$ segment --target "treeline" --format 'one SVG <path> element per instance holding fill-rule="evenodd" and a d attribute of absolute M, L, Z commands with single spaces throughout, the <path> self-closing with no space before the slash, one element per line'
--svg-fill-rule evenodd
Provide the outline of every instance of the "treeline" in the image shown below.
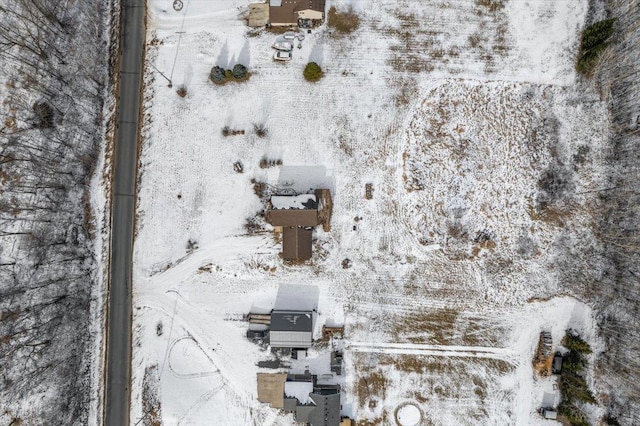
<path fill-rule="evenodd" d="M 640 349 L 640 209 L 640 124 L 639 119 L 640 77 L 640 11 L 637 1 L 629 0 L 613 0 L 609 5 L 610 18 L 615 18 L 615 31 L 611 39 L 608 56 L 596 78 L 606 100 L 610 102 L 613 121 L 609 176 L 609 186 L 614 189 L 602 192 L 600 235 L 610 267 L 596 290 L 601 294 L 599 324 L 607 345 L 600 368 L 601 376 L 611 391 L 610 418 L 624 425 L 635 425 L 640 424 Z"/>
<path fill-rule="evenodd" d="M 89 185 L 103 141 L 103 102 L 107 81 L 108 53 L 106 28 L 108 1 L 17 0 L 0 4 L 0 74 L 4 86 L 0 90 L 0 424 L 84 425 L 88 423 L 89 399 L 97 397 L 91 393 L 91 377 L 99 367 L 91 364 L 91 329 L 90 304 L 97 271 L 92 239 L 96 224 L 91 212 Z"/>
<path fill-rule="evenodd" d="M 582 47 L 590 48 L 590 54 L 581 53 L 582 65 L 588 65 L 589 84 L 595 85 L 603 100 L 609 103 L 612 120 L 611 137 L 606 151 L 608 155 L 607 182 L 598 194 L 598 209 L 594 213 L 594 228 L 601 245 L 602 252 L 591 258 L 592 264 L 605 265 L 598 279 L 584 283 L 572 282 L 568 277 L 567 284 L 583 288 L 580 296 L 595 306 L 600 334 L 606 345 L 604 352 L 597 355 L 597 379 L 594 389 L 606 392 L 609 396 L 606 406 L 608 413 L 602 420 L 605 424 L 640 425 L 640 334 L 640 209 L 640 101 L 640 9 L 636 0 L 612 0 L 606 3 L 606 17 L 596 12 L 595 1 L 587 24 L 597 24 L 588 28 L 590 37 Z"/>
<path fill-rule="evenodd" d="M 590 346 L 579 336 L 571 331 L 567 331 L 562 343 L 569 351 L 563 358 L 562 372 L 559 381 L 559 385 L 561 396 L 561 401 L 558 407 L 558 411 L 560 415 L 564 416 L 567 422 L 573 426 L 589 426 L 588 418 L 580 407 L 584 404 L 596 404 L 597 402 L 586 381 L 584 369 L 589 365 L 586 356 L 592 352 Z"/>

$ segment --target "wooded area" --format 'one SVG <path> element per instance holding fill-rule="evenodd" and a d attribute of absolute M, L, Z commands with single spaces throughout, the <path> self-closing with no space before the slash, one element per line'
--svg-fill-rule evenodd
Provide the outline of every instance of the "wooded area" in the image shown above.
<path fill-rule="evenodd" d="M 99 368 L 93 345 L 102 333 L 102 324 L 95 321 L 97 297 L 101 291 L 96 286 L 101 273 L 93 239 L 103 223 L 94 217 L 89 186 L 104 142 L 105 127 L 103 112 L 109 76 L 108 43 L 109 2 L 95 1 L 18 0 L 0 5 L 0 73 L 4 85 L 0 89 L 0 362 L 0 424 L 87 424 L 89 420 L 89 403 L 100 397 L 90 390 Z"/>
<path fill-rule="evenodd" d="M 607 18 L 616 18 L 613 35 L 608 50 L 602 53 L 600 63 L 595 69 L 593 78 L 603 98 L 609 102 L 611 107 L 612 124 L 607 174 L 609 183 L 599 194 L 600 207 L 594 216 L 596 233 L 600 240 L 602 253 L 593 255 L 602 256 L 605 269 L 592 274 L 595 257 L 585 257 L 586 263 L 574 262 L 583 265 L 581 272 L 569 267 L 564 285 L 570 288 L 579 288 L 578 294 L 594 306 L 602 337 L 606 344 L 604 353 L 596 354 L 597 379 L 595 390 L 606 390 L 611 396 L 607 408 L 610 412 L 607 421 L 627 425 L 640 424 L 640 407 L 637 402 L 640 397 L 640 314 L 640 212 L 637 207 L 640 203 L 640 135 L 639 111 L 640 87 L 640 11 L 636 0 L 614 0 L 606 4 Z"/>

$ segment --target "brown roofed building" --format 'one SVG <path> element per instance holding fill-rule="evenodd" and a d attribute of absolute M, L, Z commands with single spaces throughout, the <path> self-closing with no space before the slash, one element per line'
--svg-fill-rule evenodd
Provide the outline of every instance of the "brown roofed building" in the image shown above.
<path fill-rule="evenodd" d="M 284 408 L 284 384 L 287 378 L 287 373 L 258 373 L 257 376 L 258 396 L 258 400 L 263 403 L 269 403 L 274 408 Z"/>
<path fill-rule="evenodd" d="M 278 26 L 297 25 L 299 19 L 308 19 L 316 21 L 324 19 L 325 0 L 269 0 L 269 21 L 271 25 Z"/>
<path fill-rule="evenodd" d="M 267 221 L 276 228 L 276 232 L 282 232 L 283 244 L 283 258 L 286 260 L 309 260 L 312 256 L 312 238 L 313 228 L 319 224 L 319 218 L 318 205 L 314 194 L 304 194 L 300 195 L 285 195 L 287 196 L 276 195 L 272 196 L 270 201 L 271 207 L 267 212 L 266 217 Z"/>
<path fill-rule="evenodd" d="M 272 209 L 267 212 L 267 221 L 273 226 L 291 227 L 296 226 L 313 227 L 318 225 L 318 211 L 315 209 Z"/>
<path fill-rule="evenodd" d="M 283 227 L 283 258 L 287 260 L 309 260 L 312 256 L 312 229 L 297 227 Z"/>
<path fill-rule="evenodd" d="M 322 223 L 328 232 L 327 226 L 331 215 L 331 206 L 329 190 L 316 190 L 315 194 L 287 195 L 273 195 L 270 200 L 270 207 L 266 213 L 266 221 L 276 228 L 275 232 L 282 232 L 283 244 L 283 259 L 288 260 L 309 260 L 312 256 L 312 240 L 313 228 Z"/>

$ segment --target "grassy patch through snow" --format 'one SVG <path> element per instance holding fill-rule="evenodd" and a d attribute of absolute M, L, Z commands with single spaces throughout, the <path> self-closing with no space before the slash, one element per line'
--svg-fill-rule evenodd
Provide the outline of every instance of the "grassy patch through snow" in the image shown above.
<path fill-rule="evenodd" d="M 415 343 L 420 343 L 426 341 L 433 344 L 448 344 L 452 339 L 452 333 L 454 333 L 456 320 L 458 316 L 458 312 L 452 309 L 439 310 L 426 312 L 418 314 L 414 314 L 404 317 L 402 322 L 396 323 L 394 333 L 398 335 L 405 334 L 408 340 Z"/>
<path fill-rule="evenodd" d="M 143 380 L 143 387 L 142 400 L 144 415 L 141 423 L 145 426 L 160 426 L 162 422 L 160 398 L 158 393 L 159 389 L 159 383 L 158 366 L 156 365 L 145 368 Z"/>
<path fill-rule="evenodd" d="M 456 358 L 398 354 L 354 354 L 354 366 L 357 380 L 354 384 L 354 390 L 363 419 L 367 419 L 370 423 L 364 424 L 390 424 L 383 420 L 392 418 L 396 409 L 409 400 L 423 412 L 425 424 L 429 424 L 434 415 L 446 407 L 456 406 L 457 410 L 447 418 L 448 424 L 467 424 L 463 419 L 473 418 L 476 424 L 486 424 L 491 413 L 501 412 L 501 419 L 506 425 L 513 422 L 512 414 L 506 409 L 512 402 L 513 394 L 511 389 L 503 388 L 501 384 L 504 377 L 514 374 L 514 367 L 505 361 L 464 357 Z M 464 406 L 457 405 L 464 400 Z M 499 398 L 494 397 L 497 393 L 501 394 Z"/>
<path fill-rule="evenodd" d="M 479 6 L 485 7 L 489 12 L 496 12 L 502 10 L 504 7 L 504 1 L 500 0 L 477 0 L 476 3 Z"/>
<path fill-rule="evenodd" d="M 349 8 L 345 11 L 340 12 L 333 6 L 328 10 L 327 21 L 327 26 L 332 29 L 341 34 L 349 34 L 356 30 L 360 24 L 360 19 L 353 9 L 354 8 Z"/>

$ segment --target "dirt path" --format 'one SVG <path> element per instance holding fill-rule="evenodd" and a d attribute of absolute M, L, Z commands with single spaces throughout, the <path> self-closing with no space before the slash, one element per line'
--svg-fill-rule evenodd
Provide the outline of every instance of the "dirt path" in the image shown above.
<path fill-rule="evenodd" d="M 423 355 L 449 357 L 481 358 L 498 359 L 506 361 L 513 364 L 520 364 L 518 354 L 509 348 L 473 346 L 435 345 L 423 344 L 399 343 L 380 343 L 350 342 L 345 349 L 355 352 L 365 352 L 389 354 Z"/>

